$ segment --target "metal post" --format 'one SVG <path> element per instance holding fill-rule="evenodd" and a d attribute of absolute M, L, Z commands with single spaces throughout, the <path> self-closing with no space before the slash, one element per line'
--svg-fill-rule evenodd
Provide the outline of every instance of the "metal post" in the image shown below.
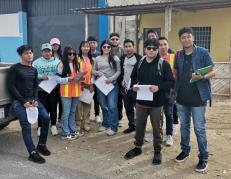
<path fill-rule="evenodd" d="M 85 40 L 87 40 L 88 36 L 88 14 L 85 14 Z"/>
<path fill-rule="evenodd" d="M 172 8 L 170 7 L 166 7 L 165 10 L 165 37 L 168 38 L 168 34 L 171 30 L 171 26 L 172 14 Z"/>

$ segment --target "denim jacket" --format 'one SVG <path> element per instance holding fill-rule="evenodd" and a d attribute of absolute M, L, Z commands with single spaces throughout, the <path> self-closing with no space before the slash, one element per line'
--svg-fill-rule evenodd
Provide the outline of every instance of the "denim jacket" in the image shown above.
<path fill-rule="evenodd" d="M 192 56 L 192 64 L 193 72 L 197 71 L 196 70 L 213 64 L 211 57 L 208 51 L 204 48 L 194 45 Z M 198 89 L 202 102 L 207 102 L 207 100 L 211 99 L 211 87 L 210 80 L 206 79 L 207 80 L 203 79 L 196 82 L 196 85 Z M 176 91 L 178 91 L 178 90 L 181 85 L 180 80 L 179 80 L 183 74 L 184 54 L 184 50 L 180 50 L 177 54 L 174 66 L 175 69 L 177 74 L 176 75 Z"/>

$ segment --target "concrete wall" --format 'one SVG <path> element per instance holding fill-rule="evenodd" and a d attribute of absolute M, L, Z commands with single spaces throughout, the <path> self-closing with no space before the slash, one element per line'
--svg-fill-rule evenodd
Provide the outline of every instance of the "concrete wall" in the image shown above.
<path fill-rule="evenodd" d="M 0 22 L 1 26 L 0 31 L 0 62 L 6 62 L 15 63 L 19 61 L 19 56 L 18 56 L 16 51 L 17 47 L 23 44 L 27 44 L 27 22 L 26 13 L 22 12 L 18 12 L 20 13 L 8 14 L 4 14 L 0 15 Z"/>
<path fill-rule="evenodd" d="M 219 61 L 226 62 L 230 60 L 231 36 L 231 19 L 230 21 L 231 13 L 231 8 L 222 8 L 224 9 L 204 10 L 193 12 L 180 11 L 173 15 L 172 20 L 172 29 L 169 35 L 169 41 L 172 48 L 177 50 L 181 48 L 178 38 L 178 30 L 182 27 L 186 26 L 187 27 L 194 27 L 211 26 L 211 49 L 210 47 L 211 54 L 215 61 Z M 144 28 L 161 28 L 162 35 L 164 35 L 164 13 L 159 14 L 148 14 L 142 16 L 140 28 L 142 32 Z M 141 50 L 143 47 L 143 41 L 142 40 L 139 45 Z"/>

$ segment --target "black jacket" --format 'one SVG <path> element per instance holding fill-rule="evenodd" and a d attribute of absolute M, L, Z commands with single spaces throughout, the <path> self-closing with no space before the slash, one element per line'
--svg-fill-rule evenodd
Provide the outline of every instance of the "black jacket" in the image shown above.
<path fill-rule="evenodd" d="M 136 63 L 131 76 L 131 87 L 135 84 L 139 83 L 139 85 L 156 85 L 159 87 L 159 91 L 153 94 L 153 101 L 149 101 L 137 100 L 137 104 L 153 107 L 158 107 L 163 105 L 164 103 L 165 98 L 165 94 L 169 92 L 169 91 L 174 85 L 174 79 L 171 68 L 168 62 L 164 61 L 163 62 L 161 69 L 161 74 L 159 73 L 158 68 L 158 62 L 160 58 L 159 54 L 151 63 L 147 63 L 146 58 L 143 61 L 139 68 L 137 70 L 139 63 Z"/>

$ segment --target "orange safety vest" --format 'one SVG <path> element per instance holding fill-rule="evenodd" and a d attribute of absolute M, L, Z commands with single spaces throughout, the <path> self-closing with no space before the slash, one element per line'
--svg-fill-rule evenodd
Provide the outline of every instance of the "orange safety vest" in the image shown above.
<path fill-rule="evenodd" d="M 87 72 L 85 76 L 83 77 L 85 77 L 84 81 L 81 82 L 88 85 L 89 85 L 93 82 L 91 82 L 92 74 L 92 64 L 90 63 L 90 59 L 86 60 L 86 61 L 82 59 L 79 57 L 78 56 L 78 61 L 80 65 L 80 71 L 83 72 Z"/>
<path fill-rule="evenodd" d="M 82 93 L 81 83 L 77 82 L 71 83 L 68 82 L 67 84 L 60 84 L 60 95 L 63 97 L 71 98 L 72 97 L 79 97 L 83 94 Z M 76 74 L 75 70 L 74 70 L 71 72 L 71 76 L 75 76 Z"/>
<path fill-rule="evenodd" d="M 174 68 L 174 64 L 175 54 L 170 54 L 168 53 L 166 57 L 166 61 L 169 63 L 172 70 L 172 72 Z"/>

